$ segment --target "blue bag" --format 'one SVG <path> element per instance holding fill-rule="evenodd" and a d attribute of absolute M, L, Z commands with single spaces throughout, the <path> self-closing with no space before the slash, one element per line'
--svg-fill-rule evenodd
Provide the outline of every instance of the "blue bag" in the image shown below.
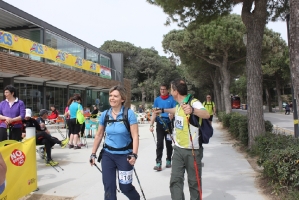
<path fill-rule="evenodd" d="M 208 119 L 201 119 L 198 116 L 191 114 L 190 117 L 189 123 L 193 125 L 194 126 L 199 128 L 199 143 L 200 145 L 204 144 L 208 144 L 209 143 L 209 139 L 213 136 L 213 129 Z M 191 102 L 193 99 L 194 98 L 189 98 L 188 102 L 192 107 Z M 201 120 L 201 124 L 200 121 L 200 119 Z"/>

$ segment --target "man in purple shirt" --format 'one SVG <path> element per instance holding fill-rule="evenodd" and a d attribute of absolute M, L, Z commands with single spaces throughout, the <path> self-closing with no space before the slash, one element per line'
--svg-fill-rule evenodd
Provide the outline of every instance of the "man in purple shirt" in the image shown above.
<path fill-rule="evenodd" d="M 4 95 L 6 99 L 0 103 L 0 142 L 6 140 L 7 140 L 8 130 L 9 132 L 9 138 L 10 140 L 14 140 L 21 141 L 22 139 L 22 120 L 24 119 L 25 115 L 25 106 L 23 101 L 19 100 L 16 96 L 16 88 L 11 85 L 9 85 L 4 88 Z"/>

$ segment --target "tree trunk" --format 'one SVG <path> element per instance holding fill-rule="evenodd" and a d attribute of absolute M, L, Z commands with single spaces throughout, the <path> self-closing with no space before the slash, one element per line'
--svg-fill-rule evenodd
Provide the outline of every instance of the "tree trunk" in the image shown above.
<path fill-rule="evenodd" d="M 226 114 L 232 113 L 230 112 L 232 111 L 231 104 L 231 100 L 229 88 L 230 86 L 230 73 L 228 69 L 228 52 L 225 52 L 225 55 L 223 57 L 223 62 L 221 67 L 220 68 L 221 73 L 223 82 L 223 91 L 224 105 Z"/>
<path fill-rule="evenodd" d="M 279 111 L 281 112 L 283 111 L 282 106 L 281 90 L 281 88 L 279 79 L 279 75 L 277 74 L 275 74 L 276 78 L 276 89 L 277 93 L 275 94 L 277 94 L 278 102 Z"/>
<path fill-rule="evenodd" d="M 146 95 L 144 87 L 143 86 L 141 91 L 142 95 L 142 105 L 144 106 L 145 105 L 145 101 Z"/>
<path fill-rule="evenodd" d="M 299 113 L 299 1 L 297 0 L 290 0 L 290 36 L 289 40 L 290 56 L 290 66 L 292 82 L 294 93 L 294 99 L 296 100 L 297 108 L 297 113 Z M 298 117 L 297 120 L 298 122 Z"/>
<path fill-rule="evenodd" d="M 221 110 L 224 111 L 225 111 L 225 106 L 223 105 L 225 105 L 224 101 L 223 88 L 223 83 L 221 79 L 220 86 L 221 91 L 220 94 L 220 98 Z"/>
<path fill-rule="evenodd" d="M 154 99 L 156 99 L 157 95 L 157 91 L 155 87 L 154 89 Z"/>
<path fill-rule="evenodd" d="M 272 112 L 271 99 L 270 93 L 269 92 L 269 88 L 267 87 L 265 88 L 266 96 L 266 100 L 268 108 L 268 111 L 271 112 Z"/>
<path fill-rule="evenodd" d="M 219 82 L 219 68 L 216 68 L 215 73 L 215 75 L 212 80 L 213 81 L 214 91 L 214 99 L 216 106 L 216 110 L 219 111 L 224 111 L 222 110 L 221 109 L 221 98 L 220 94 L 221 92 Z"/>
<path fill-rule="evenodd" d="M 247 85 L 247 102 L 248 132 L 248 139 L 249 137 L 248 145 L 250 149 L 253 146 L 255 137 L 261 134 L 265 133 L 265 128 L 263 110 L 263 101 L 262 97 L 263 91 L 262 84 L 262 80 L 261 58 L 263 37 L 267 16 L 267 0 L 263 0 L 255 1 L 255 7 L 252 12 L 253 0 L 247 0 L 243 2 L 242 15 L 242 20 L 246 27 L 247 33 L 247 43 L 246 48 L 247 52 L 246 59 Z"/>

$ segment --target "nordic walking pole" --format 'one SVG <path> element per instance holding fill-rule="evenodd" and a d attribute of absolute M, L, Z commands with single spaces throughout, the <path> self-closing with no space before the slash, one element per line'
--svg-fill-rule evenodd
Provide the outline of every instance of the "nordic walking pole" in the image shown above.
<path fill-rule="evenodd" d="M 143 196 L 144 200 L 146 200 L 144 193 L 142 188 L 137 174 L 134 166 L 133 165 L 134 172 L 139 185 Z"/>
<path fill-rule="evenodd" d="M 190 131 L 190 127 L 189 116 L 190 115 L 186 116 L 188 124 L 188 127 L 190 139 L 192 147 L 192 153 L 194 161 L 194 165 L 196 176 L 198 187 L 200 198 L 200 200 L 202 200 L 202 194 L 200 180 L 198 168 L 195 156 L 194 149 L 193 141 L 192 136 Z"/>
<path fill-rule="evenodd" d="M 94 162 L 94 164 L 98 170 L 102 173 L 102 171 Z M 117 188 L 116 187 L 117 192 L 121 193 L 119 189 Z M 92 163 L 92 160 L 90 160 L 90 163 Z"/>
<path fill-rule="evenodd" d="M 153 131 L 152 132 L 152 133 L 155 144 L 157 144 Z"/>

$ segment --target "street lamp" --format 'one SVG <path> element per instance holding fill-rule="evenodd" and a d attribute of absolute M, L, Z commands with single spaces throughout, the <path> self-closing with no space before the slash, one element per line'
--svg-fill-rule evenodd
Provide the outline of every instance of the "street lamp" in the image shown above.
<path fill-rule="evenodd" d="M 293 110 L 294 127 L 294 129 L 295 137 L 298 138 L 299 136 L 298 118 L 297 110 L 296 99 L 294 96 L 293 80 L 292 75 L 291 73 L 291 90 L 292 94 Z M 286 17 L 287 27 L 288 44 L 289 47 L 290 45 L 290 40 L 289 42 L 290 37 L 289 26 L 290 15 L 288 13 Z"/>

